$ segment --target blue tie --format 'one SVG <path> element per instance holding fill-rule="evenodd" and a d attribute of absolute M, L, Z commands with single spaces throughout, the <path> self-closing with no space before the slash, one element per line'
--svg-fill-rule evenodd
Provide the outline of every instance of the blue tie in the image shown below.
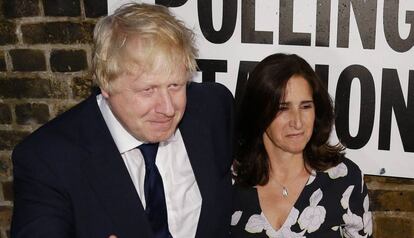
<path fill-rule="evenodd" d="M 153 231 L 156 238 L 172 238 L 172 237 L 168 229 L 168 221 L 166 205 L 164 192 L 162 179 L 155 163 L 156 156 L 158 148 L 158 143 L 151 143 L 138 146 L 144 158 L 146 170 L 145 177 L 144 186 L 144 190 L 146 202 L 146 207 L 145 211 Z"/>

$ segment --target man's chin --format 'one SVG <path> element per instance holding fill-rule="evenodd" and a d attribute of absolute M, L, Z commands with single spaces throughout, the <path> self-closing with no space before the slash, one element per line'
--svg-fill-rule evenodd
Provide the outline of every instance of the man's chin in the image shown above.
<path fill-rule="evenodd" d="M 151 143 L 156 143 L 168 140 L 173 134 L 174 134 L 175 130 L 169 130 L 169 131 L 154 133 L 147 136 L 146 141 L 150 142 Z"/>

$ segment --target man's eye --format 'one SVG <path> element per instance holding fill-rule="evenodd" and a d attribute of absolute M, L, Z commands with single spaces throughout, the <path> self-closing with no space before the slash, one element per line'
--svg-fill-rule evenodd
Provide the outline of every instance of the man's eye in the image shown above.
<path fill-rule="evenodd" d="M 155 88 L 149 87 L 148 88 L 144 88 L 139 91 L 139 92 L 143 94 L 148 95 L 152 93 L 153 93 L 154 89 Z"/>
<path fill-rule="evenodd" d="M 184 85 L 180 84 L 176 83 L 178 84 L 173 84 L 169 85 L 169 89 L 174 90 L 178 90 L 182 88 L 183 86 Z"/>

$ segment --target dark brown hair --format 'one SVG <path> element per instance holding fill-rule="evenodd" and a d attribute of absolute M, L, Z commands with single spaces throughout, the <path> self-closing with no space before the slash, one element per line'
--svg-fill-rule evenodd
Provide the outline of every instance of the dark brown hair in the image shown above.
<path fill-rule="evenodd" d="M 281 53 L 268 56 L 255 67 L 248 80 L 240 106 L 238 114 L 237 129 L 236 159 L 234 163 L 234 170 L 236 183 L 247 186 L 264 185 L 269 181 L 269 163 L 262 138 L 263 134 L 277 115 L 280 102 L 283 97 L 288 80 L 293 76 L 302 76 L 309 84 L 312 90 L 313 99 L 315 107 L 315 118 L 313 134 L 304 150 L 304 155 L 305 163 L 313 169 L 320 171 L 325 170 L 336 165 L 341 162 L 344 156 L 344 147 L 338 144 L 334 146 L 329 144 L 328 141 L 332 128 L 334 119 L 334 113 L 331 99 L 327 90 L 310 65 L 302 58 L 294 54 L 279 54 Z"/>

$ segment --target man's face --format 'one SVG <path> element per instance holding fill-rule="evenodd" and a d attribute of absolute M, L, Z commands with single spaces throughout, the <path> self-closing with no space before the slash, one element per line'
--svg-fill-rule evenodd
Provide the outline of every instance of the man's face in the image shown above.
<path fill-rule="evenodd" d="M 184 66 L 171 67 L 171 70 L 165 69 L 162 59 L 150 72 L 143 72 L 140 70 L 132 71 L 132 73 L 124 73 L 117 77 L 111 84 L 111 93 L 102 89 L 102 94 L 107 100 L 113 113 L 118 120 L 129 133 L 141 141 L 150 142 L 159 142 L 168 139 L 175 131 L 184 113 L 186 104 L 186 85 L 188 76 Z"/>

